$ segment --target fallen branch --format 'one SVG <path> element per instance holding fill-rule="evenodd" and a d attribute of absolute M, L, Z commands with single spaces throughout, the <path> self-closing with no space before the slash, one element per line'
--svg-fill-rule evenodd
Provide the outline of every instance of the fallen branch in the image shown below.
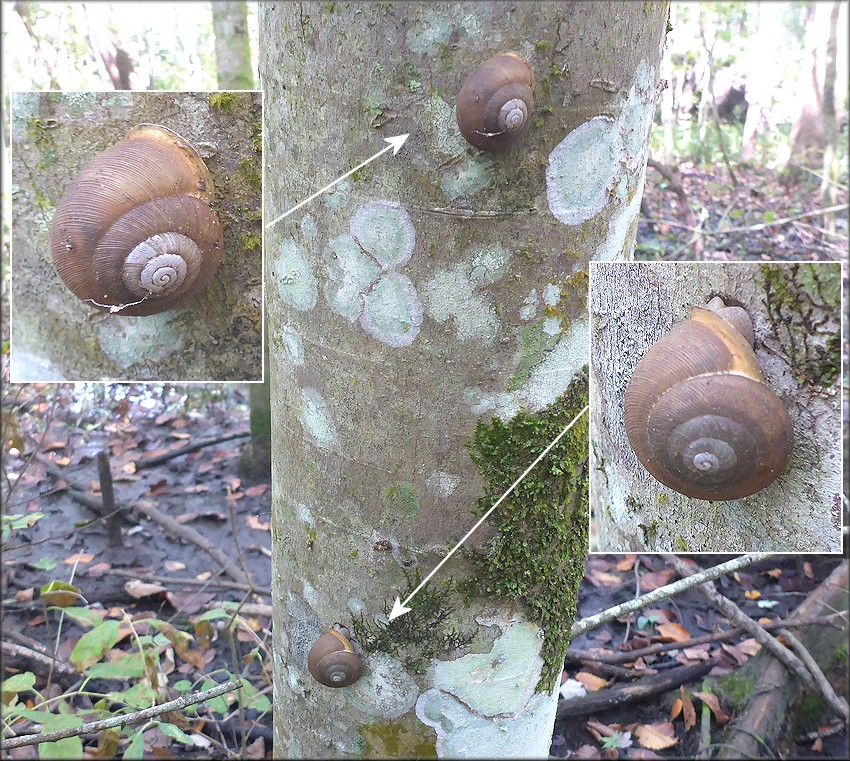
<path fill-rule="evenodd" d="M 649 605 L 674 596 L 685 590 L 705 583 L 724 575 L 738 570 L 751 564 L 773 557 L 777 553 L 751 553 L 736 557 L 731 560 L 656 589 L 644 595 L 575 622 L 571 629 L 571 638 L 573 639 L 605 623 L 630 613 L 639 611 Z"/>
<path fill-rule="evenodd" d="M 4 740 L 1 747 L 5 751 L 24 746 L 55 741 L 88 733 L 97 732 L 108 728 L 134 724 L 170 711 L 178 711 L 195 704 L 200 703 L 242 687 L 242 679 L 236 679 L 204 691 L 183 696 L 180 698 L 133 713 L 114 717 L 108 719 L 45 733 L 25 735 Z"/>
<path fill-rule="evenodd" d="M 617 707 L 627 703 L 639 701 L 655 695 L 664 693 L 686 683 L 702 678 L 716 665 L 712 659 L 695 665 L 679 667 L 663 673 L 649 676 L 635 683 L 614 686 L 576 698 L 560 701 L 557 708 L 557 717 L 585 715 Z"/>
<path fill-rule="evenodd" d="M 752 225 L 709 230 L 694 227 L 662 218 L 646 217 L 649 222 L 661 223 L 687 230 L 705 236 L 719 236 L 731 233 L 759 231 L 771 227 L 775 227 L 809 217 L 820 216 L 848 209 L 849 204 L 842 204 L 831 207 L 806 212 L 769 222 Z"/>
<path fill-rule="evenodd" d="M 189 577 L 173 577 L 154 575 L 145 575 L 144 581 L 176 586 L 197 586 L 204 587 L 208 586 L 227 589 L 235 589 L 270 596 L 272 591 L 267 587 L 255 586 L 249 583 L 245 583 L 212 577 L 205 580 Z M 111 568 L 108 573 L 130 579 L 140 579 L 140 573 L 121 569 Z"/>
<path fill-rule="evenodd" d="M 156 466 L 178 457 L 209 446 L 240 438 L 247 438 L 251 436 L 250 431 L 244 431 L 202 440 L 175 450 L 156 456 L 147 459 L 143 459 L 135 461 L 136 470 Z"/>
<path fill-rule="evenodd" d="M 5 659 L 20 659 L 27 663 L 32 670 L 48 673 L 54 662 L 52 657 L 20 644 L 16 644 L 3 640 L 0 644 Z M 76 673 L 71 665 L 57 660 L 55 664 L 55 670 L 60 676 L 77 677 Z"/>
<path fill-rule="evenodd" d="M 681 641 L 660 643 L 630 651 L 622 652 L 599 648 L 591 649 L 568 648 L 566 652 L 566 661 L 596 661 L 614 665 L 633 662 L 639 658 L 654 655 L 673 650 L 680 650 L 703 644 L 732 639 L 747 633 L 741 626 L 726 630 L 696 637 Z M 847 620 L 847 611 L 842 611 L 825 616 L 805 618 L 780 619 L 760 624 L 767 630 L 780 629 L 784 627 L 799 627 L 815 625 L 834 625 L 837 619 Z"/>
<path fill-rule="evenodd" d="M 815 678 L 800 658 L 774 638 L 758 623 L 745 614 L 730 600 L 719 593 L 713 583 L 706 583 L 700 586 L 699 590 L 708 600 L 712 606 L 730 620 L 749 632 L 751 636 L 800 680 L 807 689 L 820 693 L 833 711 L 845 720 L 850 720 L 850 708 L 845 700 L 838 698 L 830 686 L 826 694 L 820 688 L 821 682 Z M 661 555 L 681 576 L 691 576 L 700 575 L 683 559 L 671 554 Z"/>

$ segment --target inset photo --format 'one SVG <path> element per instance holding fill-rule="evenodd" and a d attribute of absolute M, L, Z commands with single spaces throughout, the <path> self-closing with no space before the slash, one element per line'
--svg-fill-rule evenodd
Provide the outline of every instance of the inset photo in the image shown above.
<path fill-rule="evenodd" d="M 764 263 L 607 262 L 590 264 L 590 487 L 592 552 L 742 553 L 746 552 L 837 553 L 842 551 L 841 326 L 842 265 L 838 263 Z"/>
<path fill-rule="evenodd" d="M 213 92 L 125 92 L 16 92 L 11 97 L 12 140 L 11 381 L 262 381 L 262 93 L 253 91 Z"/>

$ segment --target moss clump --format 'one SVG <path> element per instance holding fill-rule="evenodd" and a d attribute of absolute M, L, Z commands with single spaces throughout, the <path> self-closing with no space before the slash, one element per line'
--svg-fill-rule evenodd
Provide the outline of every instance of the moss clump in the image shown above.
<path fill-rule="evenodd" d="M 765 293 L 765 302 L 772 331 L 787 359 L 797 382 L 822 387 L 834 386 L 841 367 L 841 348 L 839 331 L 828 315 L 838 315 L 840 308 L 841 276 L 840 266 L 836 265 L 797 264 L 780 266 L 764 264 L 760 267 Z"/>
<path fill-rule="evenodd" d="M 388 626 L 379 624 L 366 618 L 362 612 L 358 617 L 352 616 L 352 632 L 365 652 L 385 652 L 400 659 L 408 670 L 417 673 L 424 673 L 430 659 L 442 656 L 469 643 L 473 635 L 466 636 L 458 632 L 448 622 L 454 611 L 453 599 L 457 592 L 455 581 L 451 578 L 441 583 L 431 582 L 417 592 L 410 604 L 411 612 L 396 619 Z M 403 601 L 421 582 L 421 574 L 404 571 L 408 589 L 400 597 Z M 389 615 L 392 607 L 391 603 L 384 603 L 384 614 Z"/>
<path fill-rule="evenodd" d="M 248 234 L 244 236 L 242 247 L 244 251 L 248 252 L 256 250 L 260 248 L 262 243 L 262 236 L 259 234 Z"/>
<path fill-rule="evenodd" d="M 238 162 L 238 166 L 250 190 L 259 193 L 262 189 L 262 174 L 257 165 L 256 160 L 252 157 L 245 157 Z"/>
<path fill-rule="evenodd" d="M 365 744 L 361 754 L 365 758 L 397 758 L 416 759 L 437 758 L 435 732 L 408 713 L 399 719 L 388 723 L 363 724 L 360 728 L 360 734 Z"/>
<path fill-rule="evenodd" d="M 215 92 L 208 94 L 208 102 L 210 107 L 221 111 L 225 113 L 233 113 L 237 105 L 237 94 L 230 92 Z"/>
<path fill-rule="evenodd" d="M 544 664 L 536 690 L 550 692 L 561 670 L 576 610 L 577 597 L 588 549 L 587 453 L 588 427 L 586 414 L 571 428 L 487 519 L 496 533 L 473 558 L 475 574 L 470 583 L 479 595 L 497 595 L 524 602 L 531 609 L 531 618 L 545 633 L 542 654 Z M 521 412 L 506 423 L 495 417 L 489 424 L 479 420 L 473 440 L 468 444 L 472 458 L 479 468 L 486 487 L 478 505 L 479 514 L 485 513 L 506 490 L 588 403 L 587 368 L 573 380 L 562 396 L 539 413 Z"/>

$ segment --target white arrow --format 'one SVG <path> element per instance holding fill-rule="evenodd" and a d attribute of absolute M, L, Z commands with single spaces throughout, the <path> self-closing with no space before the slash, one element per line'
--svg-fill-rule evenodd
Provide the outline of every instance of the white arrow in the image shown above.
<path fill-rule="evenodd" d="M 575 417 L 555 438 L 515 481 L 443 559 L 421 582 L 402 603 L 397 596 L 389 616 L 390 621 L 409 612 L 408 604 L 412 599 L 425 585 L 440 568 L 463 544 L 527 475 L 548 453 L 557 443 L 573 426 L 590 407 L 586 405 Z"/>
<path fill-rule="evenodd" d="M 271 227 L 278 222 L 317 197 L 327 191 L 335 185 L 376 159 L 388 151 L 393 149 L 393 157 L 397 154 L 402 147 L 409 136 L 409 133 L 384 139 L 389 145 L 374 155 L 299 203 L 267 224 L 266 229 Z"/>

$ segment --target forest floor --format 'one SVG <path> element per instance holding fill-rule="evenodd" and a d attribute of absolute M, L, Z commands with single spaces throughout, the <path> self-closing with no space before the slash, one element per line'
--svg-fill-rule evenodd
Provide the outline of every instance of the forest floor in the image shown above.
<path fill-rule="evenodd" d="M 22 386 L 4 400 L 7 484 L 15 483 L 6 512 L 44 516 L 3 541 L 3 639 L 49 655 L 58 644 L 57 660 L 67 664 L 87 627 L 68 615 L 59 631 L 57 609 L 46 609 L 38 591 L 51 580 L 71 581 L 91 607 L 106 617 L 127 618 L 141 633 L 152 616 L 194 634 L 197 647 L 185 652 L 160 640 L 160 664 L 172 684 L 181 677 L 203 687 L 238 674 L 270 699 L 270 493 L 268 477 L 248 482 L 240 476 L 240 457 L 246 438 L 233 438 L 149 466 L 152 457 L 166 457 L 188 445 L 247 431 L 248 413 L 244 387 L 195 388 L 187 392 L 177 387 L 121 386 L 107 394 L 95 384 L 85 393 L 82 386 Z M 696 749 L 701 724 L 688 726 L 687 711 L 674 712 L 678 689 L 634 704 L 614 705 L 587 715 L 558 718 L 550 754 L 588 758 L 668 758 L 688 756 Z M 785 618 L 841 561 L 836 557 L 780 556 L 717 581 L 720 591 L 753 617 Z M 695 589 L 630 617 L 605 624 L 576 639 L 570 648 L 628 650 L 656 643 L 687 640 L 728 626 Z M 759 648 L 744 636 L 646 657 L 614 668 L 567 661 L 562 693 L 603 692 L 612 684 L 634 681 L 679 665 L 714 660 L 708 680 L 743 666 Z M 675 580 L 675 572 L 658 556 L 596 555 L 589 557 L 579 603 L 580 619 Z M 121 547 L 111 546 L 105 522 L 70 496 L 69 486 L 100 499 L 96 455 L 108 450 L 117 505 L 151 504 L 182 526 L 193 528 L 215 548 L 223 548 L 255 588 L 250 592 L 231 576 L 221 575 L 221 564 L 194 541 L 178 538 L 167 526 L 126 510 Z M 271 711 L 257 705 L 238 716 L 235 709 L 194 719 L 183 726 L 187 733 L 202 726 L 204 734 L 250 758 L 271 756 Z M 835 725 L 823 709 L 794 725 L 799 744 L 774 749 L 787 757 L 845 757 L 847 729 L 820 737 L 816 730 Z M 6 657 L 4 679 L 17 671 L 35 669 L 42 694 L 51 698 L 79 687 L 79 675 L 72 670 L 54 671 L 52 687 L 44 688 L 45 671 L 24 660 Z M 220 628 L 211 632 L 203 627 L 204 615 L 241 600 L 243 625 L 230 636 Z M 94 679 L 86 687 L 120 696 L 133 680 Z M 154 729 L 144 733 L 145 751 L 160 753 L 172 740 Z M 719 705 L 712 732 L 735 712 L 727 705 Z M 846 664 L 838 663 L 838 691 L 846 688 Z M 32 746 L 14 751 L 14 758 L 36 757 Z M 690 695 L 705 689 L 706 681 L 685 685 Z M 91 704 L 83 693 L 71 701 L 76 708 Z M 133 648 L 128 637 L 108 657 Z M 702 566 L 723 562 L 723 557 L 702 558 Z M 187 758 L 187 751 L 173 744 L 168 751 Z M 37 447 L 39 454 L 28 461 L 25 456 Z"/>

